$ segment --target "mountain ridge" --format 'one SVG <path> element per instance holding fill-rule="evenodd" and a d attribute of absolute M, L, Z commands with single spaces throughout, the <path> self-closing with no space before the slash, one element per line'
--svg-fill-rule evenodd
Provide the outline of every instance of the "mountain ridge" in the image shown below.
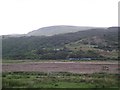
<path fill-rule="evenodd" d="M 69 33 L 81 31 L 92 29 L 96 28 L 94 27 L 81 26 L 77 26 L 63 25 L 58 25 L 54 26 L 50 26 L 41 28 L 38 29 L 27 33 L 27 36 L 51 36 L 61 34 Z"/>
<path fill-rule="evenodd" d="M 93 29 L 106 29 L 113 28 L 113 29 L 117 27 L 113 26 L 115 27 L 97 27 L 83 26 L 79 26 L 65 25 L 57 25 L 53 26 L 49 26 L 40 28 L 36 30 L 33 30 L 25 34 L 14 34 L 2 35 L 0 36 L 11 37 L 16 37 L 31 36 L 52 36 L 61 34 L 72 33 L 80 31 L 83 31 Z"/>

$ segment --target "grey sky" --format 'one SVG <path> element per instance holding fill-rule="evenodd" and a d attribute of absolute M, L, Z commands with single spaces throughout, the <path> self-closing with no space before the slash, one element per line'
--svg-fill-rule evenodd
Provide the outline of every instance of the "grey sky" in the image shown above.
<path fill-rule="evenodd" d="M 120 0 L 0 0 L 0 12 L 1 10 L 0 19 L 0 35 L 7 34 L 23 34 L 33 30 L 35 30 L 42 27 L 56 25 L 67 25 L 86 26 L 107 27 L 113 26 L 117 26 L 118 24 L 118 1 Z"/>

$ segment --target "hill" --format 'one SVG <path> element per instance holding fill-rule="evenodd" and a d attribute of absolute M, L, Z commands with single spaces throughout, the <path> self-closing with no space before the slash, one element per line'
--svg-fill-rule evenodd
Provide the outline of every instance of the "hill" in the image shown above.
<path fill-rule="evenodd" d="M 62 25 L 57 25 L 59 26 L 54 26 L 44 27 L 37 30 L 32 31 L 27 34 L 27 36 L 53 36 L 54 35 L 67 33 L 81 31 L 86 30 L 94 28 L 95 27 L 84 27 L 80 26 L 82 27 L 78 26 L 74 26 Z"/>
<path fill-rule="evenodd" d="M 104 29 L 102 28 L 96 28 L 80 31 L 54 35 L 50 36 L 31 36 L 13 37 L 7 37 L 6 39 L 5 35 L 2 40 L 3 42 L 3 49 L 2 47 L 3 53 L 3 59 L 58 59 L 77 58 L 102 58 L 107 59 L 105 58 L 117 59 L 118 41 L 118 27 L 112 27 Z"/>

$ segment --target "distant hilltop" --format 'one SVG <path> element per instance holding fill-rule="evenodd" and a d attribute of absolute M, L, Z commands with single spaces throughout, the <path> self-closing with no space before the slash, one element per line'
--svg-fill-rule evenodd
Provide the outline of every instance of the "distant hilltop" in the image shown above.
<path fill-rule="evenodd" d="M 80 31 L 93 30 L 91 29 L 96 30 L 94 29 L 99 30 L 108 30 L 113 31 L 119 28 L 117 27 L 95 27 L 81 26 L 77 26 L 63 25 L 55 25 L 57 26 L 53 26 L 43 27 L 36 30 L 31 31 L 26 34 L 16 34 L 4 35 L 2 36 L 11 37 L 16 37 L 31 36 L 51 36 L 61 34 L 72 33 Z"/>
<path fill-rule="evenodd" d="M 89 27 L 79 26 L 75 26 L 61 25 L 57 25 L 59 26 L 54 26 L 44 27 L 37 30 L 32 31 L 27 34 L 29 36 L 50 36 L 60 34 L 68 33 L 80 31 L 85 30 L 92 29 L 95 27 Z"/>

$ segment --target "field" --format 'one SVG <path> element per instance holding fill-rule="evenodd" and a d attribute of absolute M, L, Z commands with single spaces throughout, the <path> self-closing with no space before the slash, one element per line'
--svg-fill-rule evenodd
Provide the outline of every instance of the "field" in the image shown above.
<path fill-rule="evenodd" d="M 118 75 L 116 74 L 108 74 L 104 73 L 92 74 L 76 74 L 64 72 L 54 73 L 56 72 L 52 73 L 48 73 L 38 72 L 40 73 L 36 72 L 37 73 L 29 72 L 14 72 L 10 73 L 10 72 L 8 73 L 3 73 L 3 88 L 117 88 L 118 86 L 118 77 L 117 79 Z"/>
<path fill-rule="evenodd" d="M 3 88 L 117 88 L 119 83 L 118 78 L 119 74 L 118 73 L 118 65 L 117 61 L 109 61 L 111 62 L 105 61 L 75 61 L 77 62 L 69 61 L 70 62 L 62 61 L 57 61 L 57 62 L 53 60 L 49 61 L 43 61 L 45 62 L 40 61 L 34 62 L 36 61 L 22 61 L 18 60 L 18 62 L 15 62 L 11 60 L 12 61 L 4 62 L 2 66 L 3 66 Z M 13 62 L 15 63 L 12 63 Z"/>
<path fill-rule="evenodd" d="M 118 73 L 118 63 L 114 61 L 115 62 L 110 62 L 98 61 L 94 62 L 96 61 L 92 62 L 90 61 L 84 62 L 86 61 L 80 62 L 59 62 L 61 61 L 57 62 L 56 61 L 42 62 L 32 62 L 31 60 L 31 62 L 11 63 L 3 63 L 3 72 L 7 72 L 24 71 L 29 72 L 33 71 L 38 72 L 64 72 L 79 73 L 90 73 L 103 72 L 114 73 Z"/>

